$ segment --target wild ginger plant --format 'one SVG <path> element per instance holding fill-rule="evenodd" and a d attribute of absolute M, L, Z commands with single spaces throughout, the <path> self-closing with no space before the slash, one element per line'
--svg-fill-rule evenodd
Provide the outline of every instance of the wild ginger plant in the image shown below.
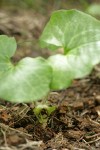
<path fill-rule="evenodd" d="M 17 45 L 15 39 L 11 37 L 7 37 L 6 35 L 1 35 L 0 38 L 0 98 L 16 103 L 19 103 L 33 102 L 37 103 L 38 100 L 43 99 L 47 95 L 48 95 L 50 91 L 57 90 L 61 90 L 69 87 L 74 79 L 82 78 L 90 73 L 94 66 L 100 62 L 100 21 L 97 20 L 89 15 L 84 13 L 77 10 L 60 10 L 54 12 L 51 17 L 44 30 L 40 38 L 40 43 L 41 47 L 46 47 L 51 50 L 56 50 L 62 47 L 63 51 L 63 54 L 58 54 L 51 56 L 47 59 L 41 57 L 33 58 L 27 57 L 22 59 L 15 65 L 11 62 L 11 58 L 14 54 L 16 50 Z M 44 122 L 41 114 L 41 110 L 46 109 L 49 116 L 53 110 L 54 112 L 55 106 L 49 107 L 46 103 L 42 104 L 42 103 L 37 105 L 34 111 L 35 114 L 40 121 L 40 122 Z"/>

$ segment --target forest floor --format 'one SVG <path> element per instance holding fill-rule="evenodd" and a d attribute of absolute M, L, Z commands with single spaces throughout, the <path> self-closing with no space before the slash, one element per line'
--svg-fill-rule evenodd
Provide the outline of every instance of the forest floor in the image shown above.
<path fill-rule="evenodd" d="M 43 125 L 39 123 L 35 116 L 33 112 L 34 104 L 12 104 L 3 100 L 0 101 L 0 150 L 100 150 L 100 64 L 94 68 L 94 69 L 90 75 L 80 80 L 75 80 L 70 88 L 60 91 L 51 92 L 48 98 L 50 105 L 55 105 L 57 108 L 55 112 L 49 117 L 47 124 Z M 9 11 L 0 9 L 0 34 L 6 34 L 15 37 L 17 41 L 18 45 L 18 49 L 14 58 L 12 57 L 13 61 L 17 61 L 26 56 L 35 57 L 40 56 L 48 57 L 52 53 L 45 49 L 40 50 L 37 41 L 46 22 L 48 18 L 40 14 L 35 13 L 28 11 L 30 12 L 13 10 Z M 43 115 L 47 115 L 45 111 L 42 111 Z"/>

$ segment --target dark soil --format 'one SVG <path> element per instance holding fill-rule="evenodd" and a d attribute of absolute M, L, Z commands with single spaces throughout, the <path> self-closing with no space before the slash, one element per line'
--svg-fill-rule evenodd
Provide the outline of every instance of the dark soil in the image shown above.
<path fill-rule="evenodd" d="M 85 78 L 80 80 L 75 80 L 70 88 L 61 91 L 57 91 L 51 92 L 49 96 L 48 95 L 48 100 L 50 105 L 55 105 L 57 108 L 55 112 L 51 114 L 51 115 L 48 119 L 47 123 L 43 124 L 39 123 L 33 112 L 34 104 L 12 104 L 1 99 L 0 106 L 0 150 L 99 150 L 100 148 L 100 65 L 96 66 L 91 74 Z M 40 49 L 37 43 L 37 40 L 47 19 L 47 18 L 39 14 L 34 13 L 30 11 L 31 12 L 26 12 L 14 11 L 0 10 L 0 34 L 4 34 L 11 35 L 15 36 L 18 43 L 18 50 L 14 58 L 13 57 L 13 61 L 17 61 L 22 58 L 26 56 L 36 57 L 40 55 L 46 57 L 51 53 L 45 50 L 40 50 Z M 43 111 L 42 114 L 47 115 L 45 111 Z"/>

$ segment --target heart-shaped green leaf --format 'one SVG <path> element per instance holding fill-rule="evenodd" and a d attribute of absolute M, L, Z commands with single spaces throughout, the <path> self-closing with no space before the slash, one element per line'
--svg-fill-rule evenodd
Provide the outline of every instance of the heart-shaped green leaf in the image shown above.
<path fill-rule="evenodd" d="M 5 99 L 8 100 L 16 102 L 28 102 L 38 100 L 42 98 L 47 95 L 50 89 L 49 87 L 51 79 L 51 68 L 49 67 L 44 59 L 40 58 L 32 59 L 34 58 L 26 58 L 22 60 L 15 66 L 14 66 L 7 71 L 2 74 L 0 78 L 0 97 Z"/>
<path fill-rule="evenodd" d="M 73 49 L 77 49 L 77 47 L 80 47 L 84 45 L 92 42 L 99 41 L 100 39 L 100 22 L 98 21 L 94 18 L 89 15 L 79 11 L 75 10 L 61 10 L 54 12 L 51 17 L 49 22 L 47 24 L 40 38 L 40 43 L 42 47 L 47 47 L 50 49 L 56 49 L 62 47 L 64 50 L 65 55 L 68 51 L 72 51 Z"/>
<path fill-rule="evenodd" d="M 59 48 L 63 48 L 65 56 L 61 55 L 59 59 L 58 56 L 51 56 L 48 60 L 50 64 L 53 69 L 53 76 L 52 83 L 51 85 L 52 89 L 61 89 L 67 87 L 70 82 L 72 79 L 84 77 L 85 75 L 89 74 L 94 65 L 98 64 L 100 61 L 100 22 L 94 18 L 89 15 L 79 11 L 75 10 L 61 10 L 53 13 L 42 34 L 40 38 L 40 43 L 42 47 L 46 47 L 52 50 L 55 50 Z"/>
<path fill-rule="evenodd" d="M 15 40 L 13 38 L 9 38 L 6 36 L 1 36 L 0 39 L 0 62 L 0 98 L 14 102 L 28 102 L 38 100 L 42 98 L 47 95 L 50 89 L 51 76 L 52 70 L 50 66 L 48 64 L 46 60 L 40 57 L 36 58 L 30 58 L 28 57 L 23 59 L 15 65 L 13 65 L 10 61 L 10 56 L 11 58 L 15 51 L 16 44 Z M 7 44 L 6 42 L 7 40 Z"/>

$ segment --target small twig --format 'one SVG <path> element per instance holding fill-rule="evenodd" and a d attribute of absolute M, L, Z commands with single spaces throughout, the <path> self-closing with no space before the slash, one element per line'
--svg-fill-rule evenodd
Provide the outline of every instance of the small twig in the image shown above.
<path fill-rule="evenodd" d="M 96 134 L 95 134 L 91 136 L 86 136 L 86 140 L 87 139 L 93 138 L 100 135 L 100 133 Z"/>
<path fill-rule="evenodd" d="M 87 144 L 91 144 L 100 140 L 100 137 L 92 141 L 87 142 Z"/>
<path fill-rule="evenodd" d="M 5 143 L 5 146 L 8 147 L 6 136 L 6 131 L 4 132 L 1 128 L 1 131 L 3 135 Z"/>
<path fill-rule="evenodd" d="M 17 123 L 25 117 L 30 108 L 28 107 L 24 108 L 18 115 L 20 115 L 21 117 L 16 121 L 13 123 Z M 24 112 L 26 113 L 23 113 Z M 22 113 L 22 116 L 21 115 Z"/>
<path fill-rule="evenodd" d="M 21 134 L 23 134 L 27 136 L 31 137 L 33 136 L 29 134 L 18 130 L 10 127 L 9 126 L 2 123 L 0 123 L 1 128 L 5 129 L 7 132 L 7 130 L 11 130 L 17 132 Z"/>
<path fill-rule="evenodd" d="M 91 123 L 95 125 L 100 126 L 100 123 L 97 122 L 89 118 L 88 118 Z"/>
<path fill-rule="evenodd" d="M 20 149 L 23 150 L 27 148 L 31 148 L 38 147 L 38 148 L 44 143 L 41 141 L 32 141 L 26 140 L 27 143 L 25 144 L 21 144 L 18 146 L 22 148 Z"/>
<path fill-rule="evenodd" d="M 13 147 L 12 148 L 8 147 L 2 147 L 4 146 L 0 147 L 0 150 L 17 150 L 17 148 Z"/>
<path fill-rule="evenodd" d="M 81 140 L 88 146 L 89 149 L 90 147 L 90 146 L 88 142 L 84 139 Z"/>
<path fill-rule="evenodd" d="M 86 149 L 74 148 L 74 150 L 84 150 Z"/>

